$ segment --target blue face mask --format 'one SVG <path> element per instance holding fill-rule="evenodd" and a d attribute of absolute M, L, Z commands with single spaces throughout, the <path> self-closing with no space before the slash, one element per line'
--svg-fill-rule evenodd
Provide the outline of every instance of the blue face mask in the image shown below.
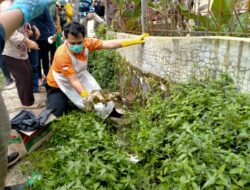
<path fill-rule="evenodd" d="M 69 49 L 74 53 L 78 54 L 79 53 L 83 50 L 83 45 L 81 44 L 79 45 L 69 45 Z"/>

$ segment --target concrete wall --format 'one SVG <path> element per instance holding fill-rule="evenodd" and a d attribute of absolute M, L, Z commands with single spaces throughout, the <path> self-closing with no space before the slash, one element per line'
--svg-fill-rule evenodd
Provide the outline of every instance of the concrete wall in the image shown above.
<path fill-rule="evenodd" d="M 210 76 L 215 77 L 222 72 L 227 72 L 232 77 L 239 88 L 243 91 L 250 91 L 250 39 L 241 38 L 219 37 L 147 37 L 144 45 L 137 45 L 124 48 L 118 50 L 119 52 L 130 64 L 139 69 L 144 73 L 154 75 L 167 80 L 178 82 L 184 82 L 192 76 L 194 75 L 200 77 Z M 117 38 L 120 39 L 137 37 L 134 35 L 117 33 Z"/>

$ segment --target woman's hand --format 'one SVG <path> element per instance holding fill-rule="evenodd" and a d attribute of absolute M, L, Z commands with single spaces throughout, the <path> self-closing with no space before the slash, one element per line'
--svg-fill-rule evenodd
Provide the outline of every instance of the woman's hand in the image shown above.
<path fill-rule="evenodd" d="M 38 45 L 35 41 L 29 40 L 31 39 L 26 38 L 25 40 L 25 44 L 26 44 L 28 48 L 36 50 L 40 50 L 39 46 Z"/>

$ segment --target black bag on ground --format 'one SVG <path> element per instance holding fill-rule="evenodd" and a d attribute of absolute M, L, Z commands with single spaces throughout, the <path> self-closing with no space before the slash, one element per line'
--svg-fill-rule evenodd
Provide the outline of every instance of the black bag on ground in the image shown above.
<path fill-rule="evenodd" d="M 12 129 L 16 129 L 16 130 L 20 131 L 20 130 L 29 132 L 41 128 L 43 128 L 46 121 L 53 110 L 49 109 L 48 110 L 44 110 L 36 119 L 36 117 L 33 112 L 25 110 L 20 111 L 11 121 L 11 123 Z"/>

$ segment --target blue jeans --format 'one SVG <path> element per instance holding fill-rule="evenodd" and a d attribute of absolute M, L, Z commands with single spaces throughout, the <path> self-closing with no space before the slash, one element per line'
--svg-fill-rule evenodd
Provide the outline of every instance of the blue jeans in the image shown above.
<path fill-rule="evenodd" d="M 39 73 L 38 69 L 39 65 L 39 55 L 37 50 L 31 50 L 29 53 L 29 57 L 30 63 L 32 67 L 33 71 L 33 92 L 37 92 L 38 90 L 39 84 L 38 86 L 39 77 Z"/>

